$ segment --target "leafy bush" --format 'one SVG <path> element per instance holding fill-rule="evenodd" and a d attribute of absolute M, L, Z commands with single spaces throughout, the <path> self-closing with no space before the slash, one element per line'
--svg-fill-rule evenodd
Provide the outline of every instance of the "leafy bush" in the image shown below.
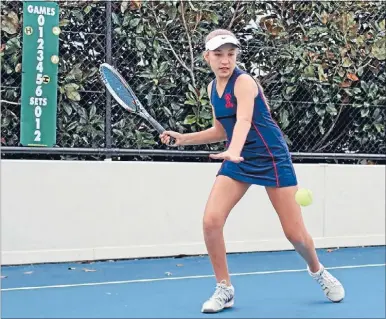
<path fill-rule="evenodd" d="M 137 1 L 112 2 L 112 51 L 107 53 L 108 32 L 106 17 L 106 4 L 98 1 L 61 2 L 60 21 L 61 27 L 58 114 L 58 147 L 105 147 L 105 130 L 111 130 L 113 148 L 162 148 L 155 133 L 144 122 L 127 114 L 112 100 L 111 118 L 106 118 L 106 92 L 97 75 L 97 67 L 109 57 L 136 91 L 151 113 L 170 129 L 186 132 L 203 130 L 211 126 L 212 118 L 206 88 L 213 75 L 202 60 L 203 40 L 207 33 L 217 27 L 224 27 L 233 30 L 241 40 L 243 47 L 239 65 L 259 79 L 269 100 L 273 115 L 284 132 L 292 152 L 346 152 L 383 154 L 385 150 L 385 22 L 383 14 L 385 5 L 381 2 L 256 2 L 170 1 L 145 2 Z M 18 1 L 6 1 L 2 7 L 1 55 L 2 87 L 2 145 L 18 145 L 19 131 L 21 67 L 21 22 L 22 6 Z M 222 148 L 222 144 L 188 147 L 197 150 L 215 150 Z"/>

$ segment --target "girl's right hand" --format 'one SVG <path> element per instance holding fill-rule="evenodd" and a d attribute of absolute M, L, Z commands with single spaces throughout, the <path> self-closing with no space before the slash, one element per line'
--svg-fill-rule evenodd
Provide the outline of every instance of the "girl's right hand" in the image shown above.
<path fill-rule="evenodd" d="M 183 134 L 177 133 L 179 132 L 169 131 L 164 131 L 160 136 L 161 142 L 168 145 L 170 142 L 170 137 L 172 137 L 175 139 L 175 143 L 171 146 L 179 146 L 183 145 L 184 138 Z"/>

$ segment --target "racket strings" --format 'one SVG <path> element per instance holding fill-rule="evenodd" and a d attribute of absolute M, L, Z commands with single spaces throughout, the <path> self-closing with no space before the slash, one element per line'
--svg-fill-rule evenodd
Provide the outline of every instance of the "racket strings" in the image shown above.
<path fill-rule="evenodd" d="M 122 82 L 120 78 L 110 70 L 106 69 L 103 70 L 103 75 L 111 89 L 116 95 L 120 99 L 131 108 L 135 111 L 137 108 L 135 101 L 130 93 Z"/>

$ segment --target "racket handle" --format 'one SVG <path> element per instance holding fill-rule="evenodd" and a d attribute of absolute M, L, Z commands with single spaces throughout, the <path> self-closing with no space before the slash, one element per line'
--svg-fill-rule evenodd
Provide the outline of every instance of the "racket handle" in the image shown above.
<path fill-rule="evenodd" d="M 152 117 L 147 113 L 146 114 L 144 110 L 143 113 L 144 113 L 146 118 L 152 125 L 157 131 L 160 135 L 161 134 L 165 131 L 165 128 L 160 124 Z M 168 144 L 169 146 L 173 146 L 174 145 L 176 141 L 175 138 L 174 138 L 170 136 L 169 142 Z"/>
<path fill-rule="evenodd" d="M 174 146 L 176 142 L 176 139 L 175 138 L 170 136 L 169 142 L 168 145 L 170 146 Z"/>

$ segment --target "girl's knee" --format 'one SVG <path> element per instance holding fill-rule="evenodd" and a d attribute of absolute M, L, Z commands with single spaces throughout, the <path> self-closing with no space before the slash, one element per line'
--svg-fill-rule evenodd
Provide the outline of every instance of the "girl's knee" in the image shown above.
<path fill-rule="evenodd" d="M 222 216 L 222 214 L 212 213 L 210 213 L 206 212 L 203 219 L 203 226 L 205 231 L 212 231 L 222 229 L 225 223 L 225 221 Z"/>

